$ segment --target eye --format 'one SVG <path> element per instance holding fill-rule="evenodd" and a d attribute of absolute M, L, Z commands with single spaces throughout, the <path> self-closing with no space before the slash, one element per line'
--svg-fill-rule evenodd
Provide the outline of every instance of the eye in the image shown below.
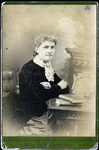
<path fill-rule="evenodd" d="M 48 46 L 44 46 L 45 49 L 48 49 L 50 47 Z"/>
<path fill-rule="evenodd" d="M 54 46 L 51 46 L 51 49 L 54 49 Z"/>

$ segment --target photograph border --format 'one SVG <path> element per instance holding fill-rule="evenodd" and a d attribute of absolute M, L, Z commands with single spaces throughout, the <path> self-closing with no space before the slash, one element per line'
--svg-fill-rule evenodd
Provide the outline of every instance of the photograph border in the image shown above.
<path fill-rule="evenodd" d="M 1 147 L 4 149 L 16 148 L 23 149 L 97 149 L 98 145 L 98 3 L 96 2 L 61 2 L 45 2 L 39 1 L 35 2 L 36 1 L 32 2 L 6 2 L 2 3 L 2 8 L 4 4 L 5 5 L 24 5 L 22 4 L 29 5 L 96 5 L 96 126 L 95 137 L 58 137 L 32 137 L 18 136 L 14 137 L 8 136 L 2 136 L 2 114 L 1 117 Z M 2 47 L 2 34 L 1 37 L 1 86 L 2 84 Z M 1 115 L 2 113 L 2 85 L 1 87 Z M 2 32 L 2 20 L 3 18 L 2 13 L 2 9 L 1 12 L 1 34 Z"/>

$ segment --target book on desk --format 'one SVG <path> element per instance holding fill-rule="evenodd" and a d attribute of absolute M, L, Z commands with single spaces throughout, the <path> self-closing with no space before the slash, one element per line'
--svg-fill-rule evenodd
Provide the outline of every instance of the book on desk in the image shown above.
<path fill-rule="evenodd" d="M 77 106 L 75 105 L 80 106 L 81 106 L 83 102 L 86 102 L 86 98 L 85 100 L 84 96 L 79 96 L 71 94 L 61 94 L 61 96 L 60 94 L 58 98 L 56 98 L 56 103 L 58 106 L 62 106 L 65 105 L 63 106 L 67 105 L 70 106 L 68 105 L 72 106 L 70 105 L 74 106 L 72 105 Z"/>

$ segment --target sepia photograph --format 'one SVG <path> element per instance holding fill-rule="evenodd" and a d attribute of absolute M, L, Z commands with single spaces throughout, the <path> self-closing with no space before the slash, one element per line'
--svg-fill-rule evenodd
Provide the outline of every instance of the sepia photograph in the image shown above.
<path fill-rule="evenodd" d="M 44 4 L 46 5 L 27 5 L 23 4 L 9 5 L 5 3 L 2 7 L 2 136 L 6 136 L 47 137 L 51 136 L 52 137 L 95 137 L 96 135 L 96 61 L 96 5 L 56 5 Z"/>

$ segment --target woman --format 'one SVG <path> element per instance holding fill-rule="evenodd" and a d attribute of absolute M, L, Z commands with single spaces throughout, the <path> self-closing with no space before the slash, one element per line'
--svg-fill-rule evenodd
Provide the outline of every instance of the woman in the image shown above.
<path fill-rule="evenodd" d="M 24 122 L 32 118 L 32 122 L 34 125 L 36 121 L 36 128 L 37 126 L 37 121 L 38 123 L 42 122 L 42 125 L 44 122 L 42 121 L 46 120 L 47 123 L 47 113 L 46 115 L 47 110 L 47 106 L 46 101 L 52 98 L 55 98 L 59 96 L 59 94 L 65 93 L 69 93 L 69 89 L 67 81 L 61 80 L 57 75 L 51 66 L 51 62 L 49 61 L 53 58 L 55 51 L 56 39 L 50 36 L 39 36 L 35 41 L 35 46 L 34 55 L 33 53 L 34 58 L 24 65 L 19 75 L 19 79 L 20 95 L 21 102 L 20 107 L 22 115 L 23 119 L 24 117 Z M 44 129 L 44 125 L 43 128 L 43 130 L 45 133 Z"/>

